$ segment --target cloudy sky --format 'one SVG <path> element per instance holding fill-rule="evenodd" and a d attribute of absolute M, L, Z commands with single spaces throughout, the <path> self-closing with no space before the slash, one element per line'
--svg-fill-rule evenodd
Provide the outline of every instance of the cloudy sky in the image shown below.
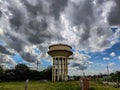
<path fill-rule="evenodd" d="M 84 71 L 88 75 L 103 73 L 107 73 L 106 67 L 109 66 L 110 73 L 120 69 L 119 64 L 120 66 L 120 0 L 0 0 L 0 64 L 5 68 L 12 68 L 18 63 L 23 63 L 34 69 L 36 68 L 36 62 L 39 62 L 39 69 L 41 70 L 47 67 L 52 65 L 52 61 L 51 57 L 47 53 L 48 49 L 48 45 L 61 43 L 70 45 L 73 49 L 72 50 L 74 53 L 73 60 L 69 60 L 69 75 L 81 75 Z"/>

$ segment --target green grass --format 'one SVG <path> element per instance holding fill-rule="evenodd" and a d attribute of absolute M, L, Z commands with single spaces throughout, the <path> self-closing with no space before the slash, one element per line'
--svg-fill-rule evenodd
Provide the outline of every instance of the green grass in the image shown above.
<path fill-rule="evenodd" d="M 79 81 L 75 81 L 63 82 L 56 82 L 52 83 L 54 82 L 48 82 L 46 83 L 42 82 L 44 83 L 37 81 L 30 81 L 28 84 L 28 90 L 80 90 L 80 82 Z M 0 90 L 24 90 L 25 84 L 25 82 L 0 82 Z M 120 88 L 115 88 L 108 86 L 103 85 L 95 83 L 96 82 L 90 82 L 90 85 L 91 89 L 89 90 L 120 90 Z"/>
<path fill-rule="evenodd" d="M 80 90 L 79 86 L 79 82 L 78 81 L 66 82 L 47 82 L 47 83 L 36 81 L 31 81 L 33 82 L 29 82 L 28 86 L 28 90 Z M 0 90 L 24 90 L 25 82 L 0 82 Z"/>
<path fill-rule="evenodd" d="M 120 90 L 120 88 L 115 88 L 112 86 L 107 85 L 99 84 L 95 82 L 90 82 L 90 84 L 91 90 Z"/>

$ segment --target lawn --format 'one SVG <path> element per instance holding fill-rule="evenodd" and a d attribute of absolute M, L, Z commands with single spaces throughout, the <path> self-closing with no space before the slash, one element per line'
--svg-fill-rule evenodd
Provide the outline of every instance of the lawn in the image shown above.
<path fill-rule="evenodd" d="M 49 82 L 45 83 L 45 82 L 34 81 L 30 81 L 28 84 L 28 90 L 80 90 L 80 85 L 79 81 L 75 81 L 63 82 L 58 82 L 52 83 L 54 82 Z M 24 90 L 25 82 L 0 82 L 0 90 Z M 94 83 L 95 82 L 90 82 L 90 85 L 91 89 L 89 90 L 120 90 L 120 88 L 115 88 L 108 86 L 103 85 Z"/>

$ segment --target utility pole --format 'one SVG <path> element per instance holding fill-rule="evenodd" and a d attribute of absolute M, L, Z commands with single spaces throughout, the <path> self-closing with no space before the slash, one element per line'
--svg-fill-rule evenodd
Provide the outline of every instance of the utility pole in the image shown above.
<path fill-rule="evenodd" d="M 40 63 L 41 65 L 40 61 L 37 60 L 36 62 L 37 68 L 38 71 L 38 67 Z"/>
<path fill-rule="evenodd" d="M 107 73 L 109 77 L 109 68 L 107 64 Z"/>
<path fill-rule="evenodd" d="M 85 79 L 85 72 L 83 72 L 83 76 Z"/>
<path fill-rule="evenodd" d="M 107 80 L 109 84 L 109 66 L 107 64 L 107 69 L 108 79 Z"/>

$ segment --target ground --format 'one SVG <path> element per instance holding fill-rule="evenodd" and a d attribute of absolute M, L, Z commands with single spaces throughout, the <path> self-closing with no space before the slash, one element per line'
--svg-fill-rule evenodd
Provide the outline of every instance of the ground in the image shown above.
<path fill-rule="evenodd" d="M 44 82 L 34 81 L 30 81 L 28 84 L 28 90 L 80 90 L 80 82 L 79 81 L 75 81 L 63 82 L 54 82 L 56 83 L 50 82 Z M 25 82 L 0 82 L 0 90 L 24 90 L 25 84 Z M 119 90 L 120 88 L 115 88 L 108 86 L 103 85 L 95 83 L 96 82 L 90 82 L 90 85 L 91 89 L 89 90 Z"/>

